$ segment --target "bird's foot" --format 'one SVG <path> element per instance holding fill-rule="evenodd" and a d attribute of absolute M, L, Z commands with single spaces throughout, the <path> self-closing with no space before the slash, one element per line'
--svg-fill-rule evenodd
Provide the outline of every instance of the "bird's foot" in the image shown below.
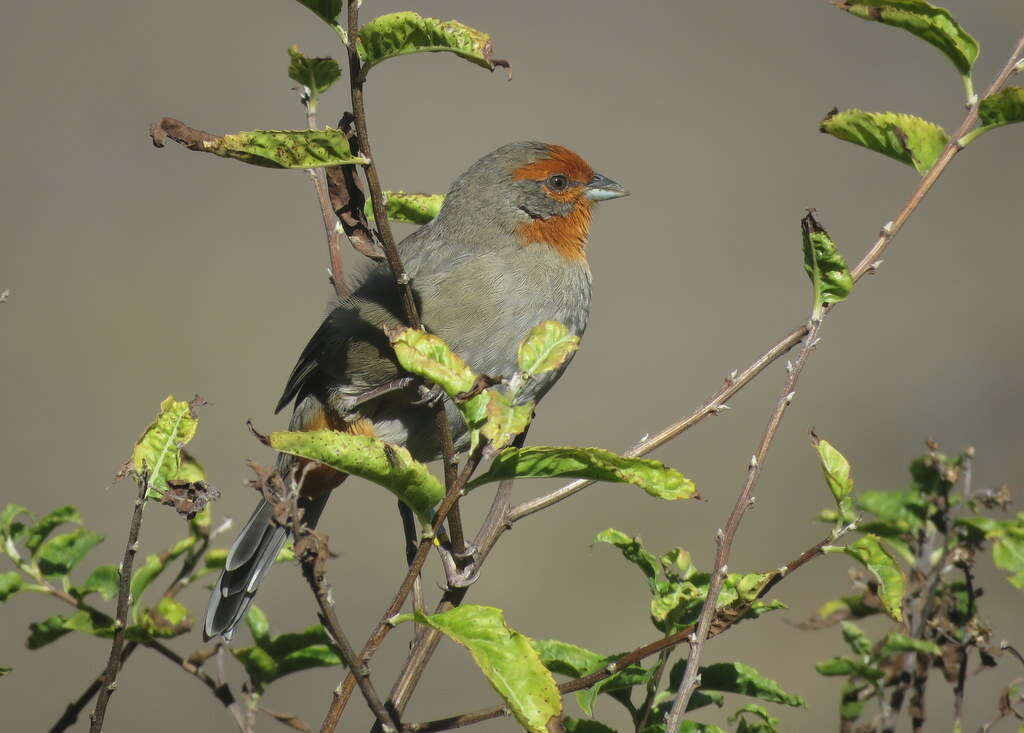
<path fill-rule="evenodd" d="M 413 405 L 422 405 L 430 407 L 434 407 L 438 405 L 445 394 L 443 389 L 439 386 L 435 384 L 429 385 L 420 383 L 417 388 L 420 398 L 412 402 Z"/>
<path fill-rule="evenodd" d="M 447 585 L 449 589 L 466 588 L 476 582 L 479 577 L 479 569 L 476 561 L 478 552 L 478 548 L 473 545 L 468 544 L 462 553 L 456 553 L 443 546 L 439 547 Z"/>

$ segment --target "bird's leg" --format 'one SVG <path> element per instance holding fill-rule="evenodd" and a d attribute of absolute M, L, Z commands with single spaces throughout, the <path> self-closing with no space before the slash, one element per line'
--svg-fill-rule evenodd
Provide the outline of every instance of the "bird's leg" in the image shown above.
<path fill-rule="evenodd" d="M 439 545 L 438 549 L 442 564 L 448 589 L 465 588 L 475 583 L 479 576 L 479 565 L 475 562 L 477 554 L 477 546 L 467 543 L 465 553 L 457 554 L 444 544 Z"/>
<path fill-rule="evenodd" d="M 443 388 L 436 384 L 428 385 L 424 383 L 420 383 L 417 387 L 420 399 L 412 402 L 413 405 L 423 405 L 434 408 L 445 394 Z"/>

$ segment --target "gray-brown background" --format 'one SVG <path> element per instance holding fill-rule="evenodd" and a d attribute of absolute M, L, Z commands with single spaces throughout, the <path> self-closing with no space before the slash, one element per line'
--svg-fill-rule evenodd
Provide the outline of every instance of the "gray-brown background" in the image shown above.
<path fill-rule="evenodd" d="M 41 512 L 71 502 L 108 538 L 89 562 L 116 562 L 123 545 L 132 489 L 109 481 L 164 394 L 208 399 L 194 448 L 223 494 L 217 512 L 243 520 L 253 501 L 242 459 L 272 460 L 243 427 L 248 417 L 266 431 L 286 424 L 271 411 L 293 361 L 325 310 L 328 294 L 320 217 L 305 174 L 269 171 L 148 143 L 147 124 L 167 114 L 214 132 L 302 126 L 302 112 L 285 72 L 289 43 L 315 54 L 339 54 L 332 32 L 296 2 L 18 3 L 2 24 L 4 123 L 0 287 L 12 290 L 0 313 L 3 497 Z M 421 2 L 422 13 L 460 20 L 493 33 L 496 54 L 513 60 L 512 83 L 444 54 L 394 60 L 373 71 L 368 91 L 369 125 L 385 186 L 439 192 L 476 157 L 512 139 L 565 143 L 634 193 L 600 208 L 589 249 L 596 284 L 591 326 L 571 370 L 543 407 L 530 440 L 623 448 L 697 406 L 732 369 L 743 367 L 807 314 L 808 286 L 800 262 L 798 221 L 805 207 L 815 206 L 850 260 L 856 260 L 917 183 L 914 170 L 817 133 L 817 121 L 833 106 L 913 112 L 954 128 L 963 100 L 956 72 L 936 50 L 898 31 L 852 19 L 822 2 Z M 729 567 L 751 571 L 778 566 L 823 535 L 812 516 L 830 501 L 806 435 L 811 426 L 847 453 L 861 489 L 901 489 L 909 461 L 932 435 L 951 451 L 976 444 L 979 484 L 1022 483 L 1020 413 L 1022 408 L 1020 190 L 1024 130 L 1009 128 L 982 139 L 958 159 L 885 257 L 885 264 L 828 323 L 769 461 Z M 511 624 L 532 636 L 563 639 L 611 653 L 654 639 L 642 577 L 607 547 L 588 548 L 594 534 L 610 525 L 642 536 L 655 551 L 682 544 L 705 567 L 784 374 L 780 363 L 734 400 L 732 412 L 703 424 L 657 455 L 695 478 L 707 503 L 662 504 L 630 488 L 601 485 L 518 526 L 502 541 L 468 599 L 505 608 Z M 833 557 L 815 562 L 777 589 L 791 610 L 739 628 L 707 647 L 708 660 L 746 660 L 808 699 L 808 711 L 779 711 L 788 730 L 832 730 L 839 682 L 815 676 L 812 663 L 842 650 L 838 631 L 801 632 L 789 625 L 846 588 L 846 560 Z M 23 593 L 3 607 L 0 663 L 15 667 L 0 683 L 0 706 L 9 730 L 43 730 L 99 670 L 108 643 L 73 635 L 35 654 L 22 647 L 28 622 L 64 610 L 54 601 Z M 349 482 L 322 522 L 340 556 L 329 570 L 344 622 L 355 640 L 362 641 L 403 573 L 393 499 L 363 482 Z M 127 666 L 108 716 L 108 731 L 232 730 L 232 722 L 204 688 L 155 655 L 140 652 Z M 462 651 L 446 644 L 410 706 L 410 721 L 474 709 L 496 700 Z M 983 45 L 976 84 L 985 86 L 1024 25 L 1019 2 L 958 0 L 952 10 Z M 313 622 L 313 604 L 296 572 L 276 569 L 258 600 L 280 632 Z M 274 685 L 266 703 L 319 723 L 338 672 L 299 674 Z M 1000 637 L 1022 644 L 1021 595 L 984 561 L 985 608 Z M 969 730 L 989 718 L 999 688 L 1021 671 L 1009 663 L 969 684 Z M 148 510 L 142 551 L 156 551 L 182 531 L 168 510 Z M 408 629 L 399 629 L 374 663 L 375 679 L 386 690 L 407 646 Z M 949 730 L 950 695 L 938 684 L 931 696 L 931 730 Z M 322 102 L 323 120 L 334 122 L 346 106 L 343 87 Z M 363 730 L 368 717 L 358 700 L 344 730 Z M 622 725 L 616 704 L 602 699 L 598 717 Z M 369 0 L 366 17 L 408 6 Z M 186 654 L 200 643 L 198 632 L 171 644 Z M 488 501 L 483 494 L 467 501 L 470 518 Z M 196 607 L 206 602 L 198 587 L 185 598 Z M 512 721 L 494 721 L 480 729 L 511 730 Z M 521 482 L 518 498 L 544 488 Z"/>

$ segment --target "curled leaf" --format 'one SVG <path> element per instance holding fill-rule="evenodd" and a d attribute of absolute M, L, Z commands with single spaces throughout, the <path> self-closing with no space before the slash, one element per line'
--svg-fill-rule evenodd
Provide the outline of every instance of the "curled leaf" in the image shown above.
<path fill-rule="evenodd" d="M 848 555 L 858 561 L 874 575 L 878 582 L 878 596 L 886 613 L 897 622 L 903 619 L 902 601 L 905 590 L 905 579 L 901 568 L 881 544 L 877 535 L 867 534 L 848 546 L 827 546 L 822 549 L 826 552 L 841 552 Z"/>
<path fill-rule="evenodd" d="M 578 347 L 579 337 L 571 333 L 565 325 L 559 322 L 549 320 L 541 323 L 534 327 L 518 347 L 517 358 L 519 370 L 529 377 L 557 369 L 563 365 Z"/>
<path fill-rule="evenodd" d="M 949 141 L 948 135 L 939 125 L 909 114 L 886 112 L 882 113 L 866 112 L 856 109 L 850 109 L 842 112 L 834 111 L 823 120 L 820 127 L 821 131 L 843 140 L 857 144 L 912 166 L 923 175 L 931 168 Z"/>

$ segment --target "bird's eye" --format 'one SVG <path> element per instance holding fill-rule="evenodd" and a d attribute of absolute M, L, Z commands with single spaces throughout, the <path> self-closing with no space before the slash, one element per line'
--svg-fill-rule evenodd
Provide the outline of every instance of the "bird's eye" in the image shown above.
<path fill-rule="evenodd" d="M 549 177 L 547 181 L 548 187 L 557 192 L 564 191 L 568 186 L 568 180 L 565 175 L 556 174 Z"/>

